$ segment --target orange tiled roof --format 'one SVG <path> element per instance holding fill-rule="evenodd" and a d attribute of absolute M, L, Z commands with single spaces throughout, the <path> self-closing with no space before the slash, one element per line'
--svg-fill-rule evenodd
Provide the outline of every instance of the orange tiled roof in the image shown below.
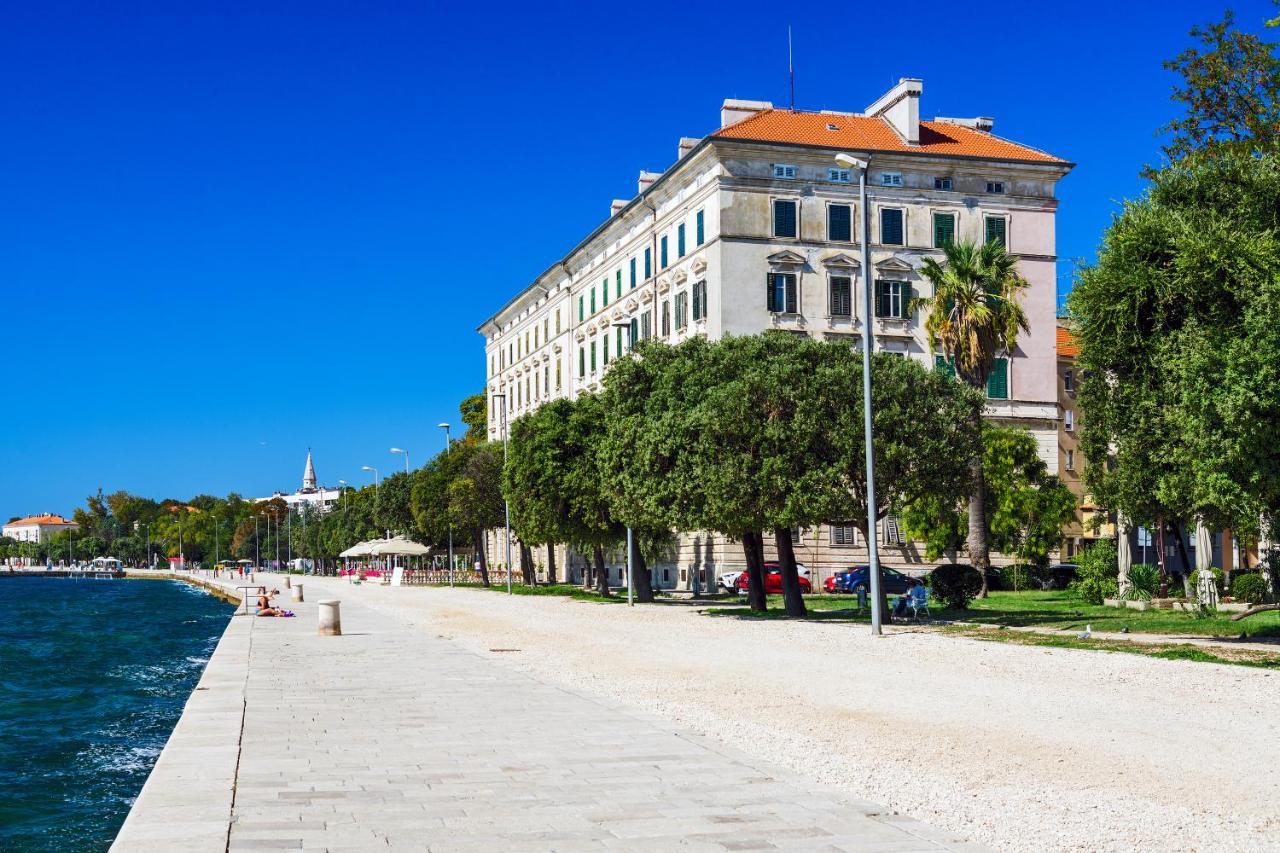
<path fill-rule="evenodd" d="M 858 150 L 921 153 L 1064 164 L 1068 162 L 1041 151 L 1005 140 L 983 131 L 949 123 L 920 121 L 920 144 L 911 145 L 904 141 L 883 117 L 868 117 L 773 109 L 758 113 L 713 133 L 718 137 Z"/>
<path fill-rule="evenodd" d="M 1075 357 L 1079 355 L 1079 347 L 1075 337 L 1070 331 L 1062 326 L 1058 326 L 1056 332 L 1056 342 L 1057 352 L 1059 356 L 1066 356 Z"/>
<path fill-rule="evenodd" d="M 43 515 L 30 516 L 7 523 L 5 526 L 28 526 L 44 524 L 59 524 L 64 525 L 73 523 L 61 516 L 52 514 L 45 514 Z"/>

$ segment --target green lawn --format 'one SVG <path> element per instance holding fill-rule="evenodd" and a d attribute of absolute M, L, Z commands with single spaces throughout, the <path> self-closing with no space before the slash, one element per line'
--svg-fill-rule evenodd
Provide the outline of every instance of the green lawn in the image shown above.
<path fill-rule="evenodd" d="M 1064 591 L 992 592 L 987 600 L 974 600 L 969 610 L 958 611 L 934 607 L 931 614 L 938 620 L 974 622 L 991 626 L 1034 627 L 1080 631 L 1090 624 L 1094 631 L 1145 633 L 1213 637 L 1238 637 L 1243 633 L 1250 637 L 1280 637 L 1280 611 L 1261 613 L 1238 622 L 1230 622 L 1230 614 L 1202 617 L 1181 611 L 1161 610 L 1140 611 L 1085 604 Z M 813 595 L 805 598 L 813 619 L 837 621 L 870 621 L 867 611 L 858 612 L 852 596 Z M 781 596 L 769 596 L 770 612 L 763 617 L 752 614 L 745 606 L 726 606 L 709 611 L 716 615 L 761 618 L 784 618 Z"/>

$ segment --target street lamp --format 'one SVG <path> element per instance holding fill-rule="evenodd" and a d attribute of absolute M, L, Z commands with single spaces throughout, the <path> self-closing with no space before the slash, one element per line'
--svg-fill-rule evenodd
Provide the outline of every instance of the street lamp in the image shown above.
<path fill-rule="evenodd" d="M 378 470 L 371 466 L 366 465 L 361 467 L 363 471 L 368 471 L 373 472 L 375 480 L 375 499 L 377 498 L 379 483 L 379 477 Z"/>
<path fill-rule="evenodd" d="M 843 168 L 859 170 L 859 203 L 861 215 L 861 264 L 863 272 L 863 371 L 864 435 L 866 466 L 868 552 L 871 602 L 871 632 L 874 637 L 882 634 L 882 613 L 881 582 L 876 529 L 876 506 L 872 420 L 872 398 L 871 358 L 873 343 L 872 328 L 872 274 L 870 262 L 870 222 L 867 200 L 866 180 L 869 161 L 857 158 L 845 153 L 835 155 L 835 161 Z"/>
<path fill-rule="evenodd" d="M 449 515 L 448 538 L 449 582 L 451 587 L 454 586 L 454 558 L 452 532 L 452 522 L 451 515 Z M 445 431 L 446 435 L 446 455 L 450 455 L 452 444 L 450 430 L 450 424 L 446 423 L 440 423 L 437 426 Z"/>
<path fill-rule="evenodd" d="M 408 451 L 404 449 L 396 447 L 392 447 L 389 452 L 393 454 L 403 454 L 405 463 L 405 473 L 408 474 L 410 472 Z"/>
<path fill-rule="evenodd" d="M 632 527 L 628 525 L 626 531 L 626 552 L 627 590 L 627 600 L 628 606 L 634 606 L 633 556 L 634 536 Z M 634 342 L 630 338 L 630 321 L 625 322 L 615 322 L 611 325 L 617 329 L 625 329 L 628 334 L 628 352 L 632 347 Z"/>
<path fill-rule="evenodd" d="M 511 575 L 512 568 L 511 561 L 511 546 L 510 513 L 509 502 L 504 494 L 505 528 L 506 544 L 505 548 L 506 558 L 506 569 L 508 593 L 513 594 Z M 494 395 L 495 400 L 500 398 L 502 400 L 501 423 L 503 442 L 503 453 L 504 471 L 506 466 L 508 445 L 507 424 L 507 395 L 503 393 Z"/>

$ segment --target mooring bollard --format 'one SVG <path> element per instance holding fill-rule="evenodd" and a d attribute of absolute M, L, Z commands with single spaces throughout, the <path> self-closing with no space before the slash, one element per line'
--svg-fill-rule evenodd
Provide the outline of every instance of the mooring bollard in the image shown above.
<path fill-rule="evenodd" d="M 303 590 L 304 584 L 299 584 L 299 585 L 292 587 L 291 597 L 293 601 L 298 602 L 304 601 Z"/>
<path fill-rule="evenodd" d="M 291 583 L 291 577 L 288 575 L 286 575 L 285 582 L 285 588 L 291 588 L 292 584 Z"/>
<path fill-rule="evenodd" d="M 318 633 L 322 635 L 335 636 L 341 635 L 340 606 L 340 600 L 324 600 L 318 602 Z"/>

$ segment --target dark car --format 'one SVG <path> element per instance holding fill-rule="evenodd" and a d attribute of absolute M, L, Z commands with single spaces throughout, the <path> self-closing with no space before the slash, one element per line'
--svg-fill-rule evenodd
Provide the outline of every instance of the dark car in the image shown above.
<path fill-rule="evenodd" d="M 856 593 L 860 587 L 870 590 L 869 573 L 869 565 L 853 566 L 848 572 L 837 572 L 833 592 Z M 917 581 L 913 578 L 895 569 L 881 565 L 882 591 L 887 594 L 898 595 L 906 593 Z"/>
<path fill-rule="evenodd" d="M 1048 573 L 1049 589 L 1065 589 L 1077 577 L 1078 565 L 1074 563 L 1059 563 L 1049 566 Z"/>

